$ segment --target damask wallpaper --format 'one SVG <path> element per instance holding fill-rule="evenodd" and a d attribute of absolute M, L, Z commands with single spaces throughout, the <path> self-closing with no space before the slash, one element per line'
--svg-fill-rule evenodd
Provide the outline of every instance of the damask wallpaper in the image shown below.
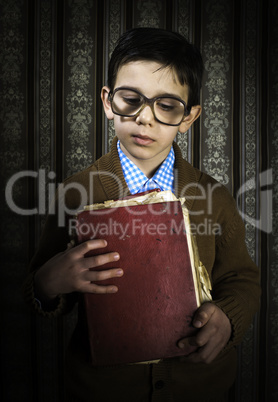
<path fill-rule="evenodd" d="M 29 261 L 36 247 L 45 219 L 55 187 L 66 177 L 86 167 L 108 150 L 114 135 L 113 125 L 104 118 L 100 97 L 100 89 L 106 82 L 108 61 L 118 38 L 127 28 L 143 26 L 161 27 L 178 31 L 200 48 L 204 59 L 205 68 L 201 102 L 203 110 L 200 121 L 184 135 L 178 133 L 177 140 L 187 160 L 225 184 L 235 197 L 246 227 L 246 241 L 249 252 L 260 268 L 262 288 L 261 310 L 250 327 L 239 350 L 238 377 L 231 396 L 232 402 L 270 402 L 278 400 L 278 252 L 277 233 L 278 217 L 277 164 L 278 142 L 278 4 L 275 0 L 36 0 L 0 0 L 0 130 L 1 226 L 1 381 L 1 397 L 3 401 L 63 401 L 63 354 L 76 319 L 76 312 L 64 318 L 51 321 L 32 316 L 22 301 L 21 286 Z M 13 190 L 12 209 L 10 197 L 11 185 Z"/>

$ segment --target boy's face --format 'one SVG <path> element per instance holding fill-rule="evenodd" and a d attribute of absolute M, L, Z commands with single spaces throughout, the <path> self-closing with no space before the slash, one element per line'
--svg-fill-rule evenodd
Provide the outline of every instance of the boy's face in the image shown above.
<path fill-rule="evenodd" d="M 178 131 L 182 132 L 186 132 L 192 124 L 198 117 L 201 111 L 201 107 L 197 106 L 193 107 L 189 115 L 185 117 L 180 126 L 171 126 L 163 124 L 157 121 L 154 116 L 150 106 L 145 106 L 138 116 L 130 117 L 123 117 L 113 113 L 108 97 L 110 89 L 104 86 L 101 94 L 105 112 L 108 119 L 114 119 L 114 125 L 116 134 L 120 141 L 122 151 L 148 176 L 150 177 L 165 159 L 170 151 L 173 141 Z M 187 105 L 188 97 L 188 87 L 181 85 L 171 69 L 167 68 L 160 69 L 161 65 L 155 62 L 147 61 L 142 60 L 125 64 L 119 69 L 115 84 L 115 88 L 124 87 L 128 87 L 136 90 L 148 98 L 152 98 L 160 96 L 170 95 L 182 99 Z"/>

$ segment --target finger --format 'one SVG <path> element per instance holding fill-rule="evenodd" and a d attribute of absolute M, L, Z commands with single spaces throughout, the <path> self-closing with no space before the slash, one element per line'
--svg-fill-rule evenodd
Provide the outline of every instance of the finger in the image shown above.
<path fill-rule="evenodd" d="M 188 344 L 195 345 L 196 349 L 195 353 L 190 354 L 190 358 L 189 362 L 199 363 L 197 362 L 209 363 L 215 359 L 215 358 L 225 346 L 226 342 L 221 336 L 219 332 L 212 331 L 208 332 L 205 328 L 202 330 L 194 337 L 188 338 Z M 205 336 L 199 336 L 203 330 Z"/>
<path fill-rule="evenodd" d="M 182 361 L 185 361 L 193 363 L 203 363 L 208 364 L 212 362 L 216 357 L 218 355 L 222 348 L 212 342 L 213 343 L 208 342 L 205 346 L 197 349 L 192 353 L 182 358 Z"/>
<path fill-rule="evenodd" d="M 207 324 L 208 320 L 209 321 L 215 310 L 215 306 L 211 303 L 206 303 L 199 307 L 199 308 L 196 312 L 193 319 L 193 326 L 196 328 L 200 328 Z"/>
<path fill-rule="evenodd" d="M 215 334 L 216 336 L 214 329 L 206 326 L 202 328 L 193 336 L 181 339 L 178 343 L 178 346 L 185 351 L 185 355 L 202 348 L 206 346 L 211 339 L 216 339 Z"/>
<path fill-rule="evenodd" d="M 85 279 L 89 282 L 97 282 L 105 280 L 112 278 L 119 277 L 123 276 L 123 270 L 119 268 L 115 268 L 117 269 L 104 270 L 100 271 L 87 271 Z"/>
<path fill-rule="evenodd" d="M 89 240 L 83 243 L 82 243 L 75 247 L 69 250 L 68 252 L 72 254 L 73 258 L 78 259 L 82 257 L 89 252 L 89 251 L 94 250 L 101 248 L 103 248 L 107 246 L 107 241 L 102 239 L 95 239 L 93 240 Z"/>
<path fill-rule="evenodd" d="M 212 323 L 209 322 L 199 329 L 195 336 L 196 337 L 191 338 L 191 340 L 192 344 L 198 347 L 202 347 L 212 340 L 214 342 L 218 342 L 221 338 L 219 335 L 219 331 L 216 326 L 210 324 Z"/>
<path fill-rule="evenodd" d="M 84 293 L 103 294 L 112 294 L 117 292 L 118 291 L 118 287 L 114 285 L 111 285 L 103 286 L 92 283 L 87 283 L 82 289 L 81 291 Z"/>
<path fill-rule="evenodd" d="M 86 269 L 90 269 L 98 267 L 106 264 L 112 262 L 118 261 L 120 258 L 120 257 L 119 253 L 115 252 L 111 252 L 111 253 L 102 254 L 95 256 L 84 258 L 82 261 L 83 267 Z"/>
<path fill-rule="evenodd" d="M 195 343 L 195 337 L 188 337 L 183 339 L 178 342 L 178 347 L 184 351 L 184 354 L 185 356 L 197 350 L 197 346 Z"/>
<path fill-rule="evenodd" d="M 198 348 L 202 347 L 205 345 L 206 345 L 210 338 L 210 333 L 209 335 L 208 331 L 204 331 L 202 334 L 200 330 L 195 336 L 189 337 L 183 339 L 178 342 L 178 346 L 182 349 L 189 349 L 193 347 Z"/>

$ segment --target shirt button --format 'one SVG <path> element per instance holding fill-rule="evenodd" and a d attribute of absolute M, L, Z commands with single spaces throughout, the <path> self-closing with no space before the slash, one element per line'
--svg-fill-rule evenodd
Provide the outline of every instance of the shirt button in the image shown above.
<path fill-rule="evenodd" d="M 155 389 L 159 390 L 163 388 L 164 386 L 164 381 L 160 380 L 156 382 L 155 385 Z"/>

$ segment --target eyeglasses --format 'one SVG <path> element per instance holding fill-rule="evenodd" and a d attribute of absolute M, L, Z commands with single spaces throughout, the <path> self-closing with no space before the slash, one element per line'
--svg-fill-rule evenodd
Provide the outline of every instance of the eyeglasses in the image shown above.
<path fill-rule="evenodd" d="M 108 99 L 111 103 L 111 107 L 114 114 L 125 117 L 133 117 L 138 116 L 145 106 L 149 105 L 156 120 L 163 124 L 173 126 L 179 126 L 184 118 L 189 114 L 191 108 L 187 107 L 186 103 L 182 100 L 178 98 L 170 96 L 162 96 L 149 99 L 136 90 L 124 87 L 119 87 L 113 91 L 110 91 Z"/>

